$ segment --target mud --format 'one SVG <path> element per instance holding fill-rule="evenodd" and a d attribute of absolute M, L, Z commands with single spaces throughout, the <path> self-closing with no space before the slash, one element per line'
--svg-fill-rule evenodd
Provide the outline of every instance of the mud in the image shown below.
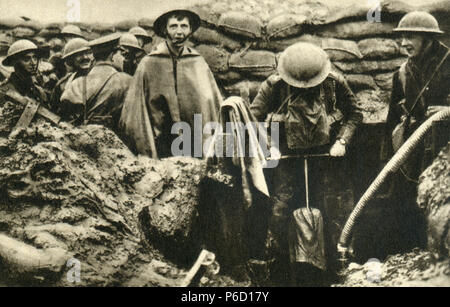
<path fill-rule="evenodd" d="M 416 250 L 409 253 L 390 256 L 385 262 L 377 264 L 376 262 L 368 262 L 364 264 L 351 263 L 347 269 L 342 272 L 343 281 L 339 284 L 331 285 L 334 287 L 427 287 L 444 286 L 448 287 L 450 284 L 450 259 L 438 260 L 432 253 L 421 250 Z"/>
<path fill-rule="evenodd" d="M 196 206 L 198 202 L 198 187 L 205 165 L 202 160 L 186 158 L 174 158 L 158 161 L 142 157 L 136 158 L 113 132 L 100 126 L 93 125 L 80 128 L 55 127 L 39 119 L 12 139 L 0 138 L 0 229 L 2 233 L 0 248 L 0 283 L 10 285 L 79 286 L 148 286 L 177 285 L 194 261 L 200 248 L 192 243 L 191 229 L 196 217 Z M 57 249 L 60 256 L 57 269 L 43 272 L 25 256 L 27 250 L 34 252 L 36 262 L 41 263 Z M 73 258 L 81 262 L 80 283 L 71 284 L 67 278 L 70 268 L 65 262 Z M 23 244 L 23 248 L 16 254 L 9 253 L 11 246 L 16 247 Z M 171 272 L 169 278 L 159 271 Z M 154 261 L 160 261 L 155 269 Z M 165 269 L 160 269 L 162 262 Z"/>

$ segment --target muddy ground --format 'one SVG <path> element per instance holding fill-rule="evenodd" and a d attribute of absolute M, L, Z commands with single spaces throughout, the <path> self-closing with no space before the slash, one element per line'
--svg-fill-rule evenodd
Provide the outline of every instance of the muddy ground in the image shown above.
<path fill-rule="evenodd" d="M 202 232 L 197 228 L 201 181 L 207 174 L 206 162 L 197 159 L 185 158 L 173 158 L 157 161 L 144 157 L 135 157 L 114 133 L 100 126 L 93 125 L 77 128 L 67 126 L 55 127 L 40 119 L 11 139 L 7 137 L 8 126 L 6 122 L 0 128 L 0 178 L 0 285 L 89 286 L 178 286 L 203 247 L 197 235 Z M 367 268 L 363 265 L 352 264 L 344 272 L 341 283 L 333 286 L 359 286 L 450 285 L 448 256 L 440 259 L 428 251 L 416 251 L 411 253 L 389 257 L 381 267 L 380 283 L 367 281 Z M 209 269 L 202 269 L 191 285 L 199 286 L 256 286 L 247 267 L 242 265 L 230 270 L 222 270 L 216 275 Z M 73 258 L 81 264 L 80 282 L 71 282 L 69 276 L 73 276 Z M 4 106 L 0 111 L 14 117 L 15 111 Z M 447 176 L 440 166 L 440 172 Z"/>

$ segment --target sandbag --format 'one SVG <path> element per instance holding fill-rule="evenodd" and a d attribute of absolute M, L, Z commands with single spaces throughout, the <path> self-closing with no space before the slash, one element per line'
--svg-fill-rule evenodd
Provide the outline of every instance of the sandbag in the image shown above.
<path fill-rule="evenodd" d="M 420 6 L 420 10 L 429 12 L 432 14 L 439 14 L 448 15 L 450 11 L 450 1 L 446 0 L 440 0 L 442 1 L 437 1 L 430 3 L 426 3 Z"/>
<path fill-rule="evenodd" d="M 41 22 L 34 20 L 26 20 L 28 21 L 23 20 L 18 26 L 23 27 L 30 28 L 36 31 L 39 31 L 43 29 L 44 27 L 44 26 Z"/>
<path fill-rule="evenodd" d="M 0 21 L 0 27 L 2 28 L 6 28 L 10 29 L 18 27 L 23 21 L 23 19 L 19 18 L 1 18 Z"/>
<path fill-rule="evenodd" d="M 60 31 L 63 27 L 64 26 L 63 23 L 53 22 L 51 23 L 46 24 L 45 28 L 48 29 L 60 29 Z"/>
<path fill-rule="evenodd" d="M 303 28 L 303 25 L 307 19 L 306 17 L 301 15 L 287 14 L 283 14 L 273 19 L 267 24 L 266 29 L 267 37 L 269 40 L 273 39 L 284 38 L 300 34 Z"/>
<path fill-rule="evenodd" d="M 271 52 L 267 51 L 257 50 L 251 50 L 244 53 L 235 53 L 230 56 L 229 63 L 229 67 L 242 73 L 257 77 L 262 77 L 266 78 L 275 72 L 277 64 L 276 61 L 275 54 Z"/>
<path fill-rule="evenodd" d="M 214 73 L 220 72 L 224 72 L 228 71 L 228 61 L 230 54 L 224 50 L 213 46 L 205 45 L 199 45 L 194 48 L 204 57 L 210 68 Z"/>
<path fill-rule="evenodd" d="M 17 27 L 12 30 L 12 33 L 15 38 L 28 38 L 33 37 L 36 33 L 36 31 L 32 29 L 23 27 Z"/>
<path fill-rule="evenodd" d="M 136 26 L 138 26 L 138 22 L 134 20 L 124 20 L 115 24 L 114 26 L 117 31 L 122 31 L 126 32 L 132 28 Z"/>
<path fill-rule="evenodd" d="M 98 33 L 103 34 L 107 34 L 115 32 L 115 29 L 113 25 L 112 24 L 100 23 L 93 23 L 91 26 L 91 30 Z"/>
<path fill-rule="evenodd" d="M 44 37 L 46 38 L 53 37 L 59 34 L 60 33 L 60 29 L 54 28 L 44 28 L 46 29 L 42 29 L 37 35 L 38 36 Z"/>
<path fill-rule="evenodd" d="M 307 34 L 297 37 L 279 40 L 266 41 L 262 40 L 255 43 L 256 48 L 259 49 L 268 50 L 276 52 L 282 52 L 288 47 L 298 42 L 307 42 L 315 44 L 318 46 L 321 46 L 321 39 L 316 36 L 310 35 L 311 34 Z"/>
<path fill-rule="evenodd" d="M 385 91 L 389 91 L 392 90 L 393 84 L 393 78 L 394 72 L 388 72 L 390 73 L 379 74 L 374 76 L 375 83 L 376 83 L 379 88 Z"/>
<path fill-rule="evenodd" d="M 138 22 L 138 26 L 139 26 L 145 29 L 153 29 L 153 27 L 154 19 L 146 18 L 141 18 Z"/>
<path fill-rule="evenodd" d="M 362 55 L 360 51 L 356 42 L 349 40 L 343 40 L 331 38 L 323 38 L 321 47 L 328 53 L 332 61 L 337 61 L 354 60 L 362 58 Z"/>
<path fill-rule="evenodd" d="M 192 11 L 198 14 L 202 21 L 207 24 L 214 26 L 218 26 L 220 17 L 223 13 L 230 11 L 227 5 L 223 3 L 217 2 L 219 3 L 214 3 L 209 6 L 203 5 L 198 5 L 191 8 Z"/>
<path fill-rule="evenodd" d="M 365 60 L 366 59 L 388 59 L 396 57 L 400 55 L 400 50 L 399 46 L 396 41 L 391 39 L 381 38 L 368 38 L 370 39 L 365 39 L 358 42 L 358 46 Z"/>
<path fill-rule="evenodd" d="M 351 61 L 357 59 L 357 57 L 351 53 L 339 50 L 325 50 L 327 53 L 331 61 Z"/>
<path fill-rule="evenodd" d="M 232 39 L 228 37 L 223 34 L 216 31 L 202 26 L 192 35 L 191 40 L 196 43 L 201 44 L 211 44 L 226 48 L 231 51 L 236 51 L 242 47 L 241 43 Z"/>
<path fill-rule="evenodd" d="M 319 36 L 335 38 L 339 38 L 354 39 L 364 37 L 377 36 L 390 35 L 394 35 L 393 30 L 396 26 L 396 24 L 384 22 L 377 23 L 379 22 L 370 23 L 366 21 L 356 21 L 358 22 L 353 22 L 338 24 L 334 24 L 326 25 L 320 28 L 317 33 Z"/>
<path fill-rule="evenodd" d="M 220 28 L 227 33 L 233 34 L 251 39 L 260 38 L 262 37 L 262 22 L 257 17 L 241 12 L 228 12 L 221 15 L 218 23 Z"/>
<path fill-rule="evenodd" d="M 345 75 L 345 79 L 346 79 L 350 87 L 353 91 L 358 91 L 364 89 L 377 89 L 377 85 L 375 82 L 373 77 L 369 75 L 357 74 L 348 74 L 350 75 Z"/>
<path fill-rule="evenodd" d="M 85 39 L 89 41 L 96 39 L 101 37 L 102 35 L 99 33 L 91 31 L 92 32 L 82 31 L 82 34 Z"/>
<path fill-rule="evenodd" d="M 346 73 L 361 74 L 366 74 L 374 72 L 383 71 L 393 71 L 399 68 L 406 60 L 403 58 L 397 58 L 392 60 L 382 61 L 369 61 L 347 62 L 334 62 L 335 65 L 342 71 Z"/>

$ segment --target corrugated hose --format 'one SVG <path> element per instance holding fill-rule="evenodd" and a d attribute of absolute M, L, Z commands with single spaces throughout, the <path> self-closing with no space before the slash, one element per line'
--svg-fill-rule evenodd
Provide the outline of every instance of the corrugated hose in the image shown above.
<path fill-rule="evenodd" d="M 342 231 L 337 248 L 340 254 L 342 263 L 346 263 L 348 256 L 348 247 L 354 226 L 359 217 L 367 204 L 374 196 L 386 179 L 390 173 L 396 172 L 409 156 L 411 153 L 431 128 L 434 121 L 439 121 L 450 118 L 450 107 L 448 110 L 444 110 L 437 113 L 432 116 L 423 123 L 400 148 L 382 170 L 363 195 L 351 213 Z"/>

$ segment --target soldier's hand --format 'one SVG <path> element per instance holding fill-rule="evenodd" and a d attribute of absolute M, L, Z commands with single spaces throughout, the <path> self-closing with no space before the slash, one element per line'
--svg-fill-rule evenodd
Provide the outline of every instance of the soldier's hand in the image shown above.
<path fill-rule="evenodd" d="M 346 153 L 346 146 L 342 144 L 338 141 L 336 141 L 334 145 L 331 147 L 330 152 L 330 156 L 335 157 L 341 157 L 345 155 Z"/>
<path fill-rule="evenodd" d="M 437 113 L 445 110 L 450 109 L 450 107 L 448 106 L 430 106 L 427 108 L 426 117 L 428 118 Z"/>

